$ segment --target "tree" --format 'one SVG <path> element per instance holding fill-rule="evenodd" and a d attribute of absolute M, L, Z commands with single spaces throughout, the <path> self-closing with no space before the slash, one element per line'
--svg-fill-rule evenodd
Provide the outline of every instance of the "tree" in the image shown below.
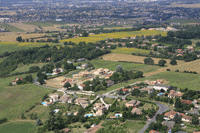
<path fill-rule="evenodd" d="M 30 67 L 28 72 L 33 73 L 37 72 L 41 69 L 37 66 L 32 66 Z"/>
<path fill-rule="evenodd" d="M 167 62 L 166 61 L 162 59 L 163 60 L 159 60 L 158 65 L 160 66 L 164 66 Z"/>
<path fill-rule="evenodd" d="M 82 34 L 82 37 L 87 37 L 88 35 L 88 34 L 85 30 Z"/>
<path fill-rule="evenodd" d="M 178 98 L 176 98 L 175 104 L 175 108 L 182 108 L 182 103 L 180 99 Z"/>
<path fill-rule="evenodd" d="M 16 39 L 16 41 L 21 42 L 22 42 L 22 37 L 20 36 L 19 35 Z"/>
<path fill-rule="evenodd" d="M 143 77 L 143 73 L 144 72 L 140 71 L 135 72 L 138 74 L 138 77 Z"/>
<path fill-rule="evenodd" d="M 40 78 L 39 76 L 38 81 L 40 84 L 41 85 L 45 84 L 45 82 L 43 78 L 41 76 Z"/>
<path fill-rule="evenodd" d="M 23 115 L 25 114 L 21 114 L 21 119 L 25 119 L 27 118 Z"/>
<path fill-rule="evenodd" d="M 118 92 L 119 95 L 123 95 L 124 94 L 122 89 L 121 88 Z"/>
<path fill-rule="evenodd" d="M 146 58 L 145 57 L 144 62 L 145 64 L 152 65 L 154 64 L 154 60 L 150 57 Z"/>
<path fill-rule="evenodd" d="M 157 51 L 157 46 L 154 46 L 154 51 Z"/>
<path fill-rule="evenodd" d="M 199 123 L 198 114 L 197 116 L 196 114 L 192 116 L 192 124 L 194 125 L 198 125 Z"/>
<path fill-rule="evenodd" d="M 196 46 L 200 47 L 200 43 L 199 40 L 196 44 Z"/>
<path fill-rule="evenodd" d="M 71 87 L 71 84 L 68 82 L 67 82 L 63 85 L 65 86 L 63 87 L 69 89 L 67 88 Z"/>
<path fill-rule="evenodd" d="M 121 65 L 119 65 L 116 67 L 116 71 L 122 73 L 124 71 Z"/>
<path fill-rule="evenodd" d="M 177 61 L 174 59 L 173 58 L 170 62 L 171 65 L 177 65 Z"/>
<path fill-rule="evenodd" d="M 182 116 L 180 116 L 176 113 L 173 119 L 176 123 L 181 123 L 182 118 L 180 117 Z"/>
<path fill-rule="evenodd" d="M 42 121 L 40 119 L 36 119 L 36 126 L 38 126 L 43 125 Z"/>

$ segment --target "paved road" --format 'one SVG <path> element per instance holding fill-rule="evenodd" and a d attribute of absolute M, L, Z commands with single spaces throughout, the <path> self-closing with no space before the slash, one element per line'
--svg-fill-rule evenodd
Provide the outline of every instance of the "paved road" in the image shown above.
<path fill-rule="evenodd" d="M 43 87 L 49 89 L 57 90 L 57 88 L 54 88 L 46 86 L 40 85 L 39 82 L 37 82 L 38 77 L 36 77 L 33 81 L 33 83 L 41 87 Z"/>
<path fill-rule="evenodd" d="M 156 113 L 153 118 L 148 121 L 147 124 L 137 133 L 143 133 L 148 127 L 151 122 L 155 122 L 156 120 L 156 118 L 157 114 L 161 114 L 169 109 L 168 107 L 158 102 L 154 102 L 159 106 L 159 109 Z"/>

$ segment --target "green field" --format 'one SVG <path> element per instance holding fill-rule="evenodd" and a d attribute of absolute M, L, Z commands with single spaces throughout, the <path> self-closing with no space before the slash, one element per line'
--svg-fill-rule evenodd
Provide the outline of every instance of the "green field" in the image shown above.
<path fill-rule="evenodd" d="M 37 130 L 37 126 L 36 128 L 35 123 L 36 125 L 35 121 L 13 121 L 15 122 L 11 122 L 1 125 L 0 128 L 0 133 L 28 133 L 33 132 Z"/>
<path fill-rule="evenodd" d="M 61 40 L 60 42 L 62 42 L 62 43 L 66 41 L 69 42 L 69 41 L 73 42 L 77 44 L 80 42 L 81 42 L 85 41 L 86 43 L 91 42 L 93 43 L 96 42 L 103 40 L 106 40 L 108 38 L 117 38 L 130 37 L 135 36 L 150 35 L 156 35 L 161 34 L 162 36 L 166 36 L 167 34 L 167 32 L 161 31 L 147 30 L 143 30 L 145 31 L 139 31 L 123 32 L 107 33 L 99 34 L 95 35 L 91 35 L 88 37 L 83 37 L 73 38 Z"/>
<path fill-rule="evenodd" d="M 0 26 L 1 27 L 5 28 L 11 32 L 23 32 L 24 30 L 18 28 L 11 25 L 5 23 L 1 23 Z"/>
<path fill-rule="evenodd" d="M 20 64 L 17 69 L 11 72 L 11 74 L 14 73 L 20 72 L 24 72 L 28 71 L 31 66 L 37 66 L 41 68 L 43 65 L 48 64 L 46 63 L 37 63 L 39 64 L 35 64 L 23 65 L 20 66 Z M 0 61 L 1 63 L 1 59 Z"/>
<path fill-rule="evenodd" d="M 50 43 L 24 43 L 10 42 L 0 42 L 0 54 L 3 54 L 5 52 L 12 52 L 22 50 L 22 49 L 26 49 L 34 47 L 40 47 L 45 45 L 48 44 L 51 46 L 55 46 L 60 44 Z"/>
<path fill-rule="evenodd" d="M 150 52 L 150 50 L 139 49 L 135 48 L 129 48 L 123 47 L 119 47 L 113 50 L 110 50 L 114 53 L 128 54 L 133 54 L 131 53 L 137 54 L 148 55 Z"/>
<path fill-rule="evenodd" d="M 112 61 L 108 61 L 97 59 L 94 60 L 88 61 L 92 63 L 95 68 L 106 68 L 110 70 L 115 71 L 117 66 L 120 65 L 121 65 L 124 70 L 134 70 L 143 71 L 144 73 L 147 72 L 153 71 L 158 69 L 160 68 L 159 66 L 155 66 L 143 64 L 132 63 L 118 62 Z"/>
<path fill-rule="evenodd" d="M 158 74 L 154 75 L 153 75 L 147 78 L 150 80 L 163 79 L 165 79 L 170 82 L 166 85 L 178 86 L 176 87 L 181 88 L 183 89 L 186 88 L 193 90 L 195 90 L 199 91 L 200 86 L 199 81 L 200 83 L 200 75 L 198 74 L 192 74 L 177 72 L 165 72 L 161 73 Z"/>
<path fill-rule="evenodd" d="M 9 120 L 14 119 L 18 119 L 21 115 L 23 113 L 36 103 L 40 103 L 43 96 L 47 93 L 51 93 L 52 91 L 52 90 L 40 87 L 36 86 L 38 85 L 31 84 L 19 85 L 13 86 L 9 86 L 9 84 L 18 76 L 13 76 L 11 77 L 5 78 L 1 78 L 0 81 L 1 85 L 0 92 L 0 118 L 6 117 Z M 23 78 L 27 75 L 21 75 L 18 77 L 23 77 Z"/>

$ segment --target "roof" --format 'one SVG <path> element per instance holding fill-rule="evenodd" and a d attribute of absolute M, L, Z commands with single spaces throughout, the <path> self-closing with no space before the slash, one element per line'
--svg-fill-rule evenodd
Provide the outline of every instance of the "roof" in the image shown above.
<path fill-rule="evenodd" d="M 175 123 L 175 121 L 166 121 L 162 122 L 162 124 L 167 126 L 168 128 L 172 129 Z"/>
<path fill-rule="evenodd" d="M 151 130 L 150 129 L 149 133 L 161 133 L 159 131 Z"/>
<path fill-rule="evenodd" d="M 137 115 L 141 115 L 142 114 L 142 110 L 138 108 L 133 108 L 131 112 L 132 114 L 136 113 Z"/>
<path fill-rule="evenodd" d="M 184 118 L 186 120 L 190 120 L 191 121 L 192 120 L 192 116 L 189 116 L 185 115 L 181 118 Z"/>
<path fill-rule="evenodd" d="M 104 82 L 108 83 L 106 84 L 113 83 L 115 82 L 111 80 L 110 80 Z"/>
<path fill-rule="evenodd" d="M 186 100 L 182 100 L 183 103 L 190 105 L 192 102 L 193 101 Z"/>
<path fill-rule="evenodd" d="M 184 94 L 183 93 L 179 92 L 174 91 L 176 90 L 171 90 L 169 94 L 167 95 L 171 96 L 175 96 L 180 97 Z"/>
<path fill-rule="evenodd" d="M 179 112 L 171 111 L 166 113 L 165 112 L 164 116 L 174 115 Z"/>
<path fill-rule="evenodd" d="M 69 99 L 71 97 L 68 95 L 63 95 L 65 96 L 61 96 L 59 100 L 61 101 L 65 101 Z"/>
<path fill-rule="evenodd" d="M 164 87 L 169 88 L 171 86 L 166 85 L 156 84 L 153 86 Z"/>
<path fill-rule="evenodd" d="M 79 86 L 85 87 L 87 85 L 82 84 Z"/>
<path fill-rule="evenodd" d="M 96 125 L 96 126 L 90 128 L 83 133 L 94 133 L 103 126 L 99 125 Z"/>
<path fill-rule="evenodd" d="M 13 82 L 17 82 L 19 80 L 23 80 L 23 78 L 21 78 L 17 77 L 14 81 L 13 79 Z"/>
<path fill-rule="evenodd" d="M 126 89 L 122 88 L 123 93 L 124 92 L 129 91 L 129 89 Z M 119 88 L 118 91 L 120 90 Z"/>

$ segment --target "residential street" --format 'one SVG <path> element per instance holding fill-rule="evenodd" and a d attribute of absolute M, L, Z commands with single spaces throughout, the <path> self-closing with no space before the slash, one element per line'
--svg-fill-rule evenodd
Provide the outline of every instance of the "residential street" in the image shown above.
<path fill-rule="evenodd" d="M 149 120 L 147 124 L 143 127 L 144 128 L 137 133 L 143 133 L 148 127 L 151 122 L 155 122 L 156 120 L 156 116 L 157 114 L 161 114 L 169 109 L 168 107 L 158 102 L 154 102 L 159 106 L 159 109 L 156 113 L 153 118 Z"/>

